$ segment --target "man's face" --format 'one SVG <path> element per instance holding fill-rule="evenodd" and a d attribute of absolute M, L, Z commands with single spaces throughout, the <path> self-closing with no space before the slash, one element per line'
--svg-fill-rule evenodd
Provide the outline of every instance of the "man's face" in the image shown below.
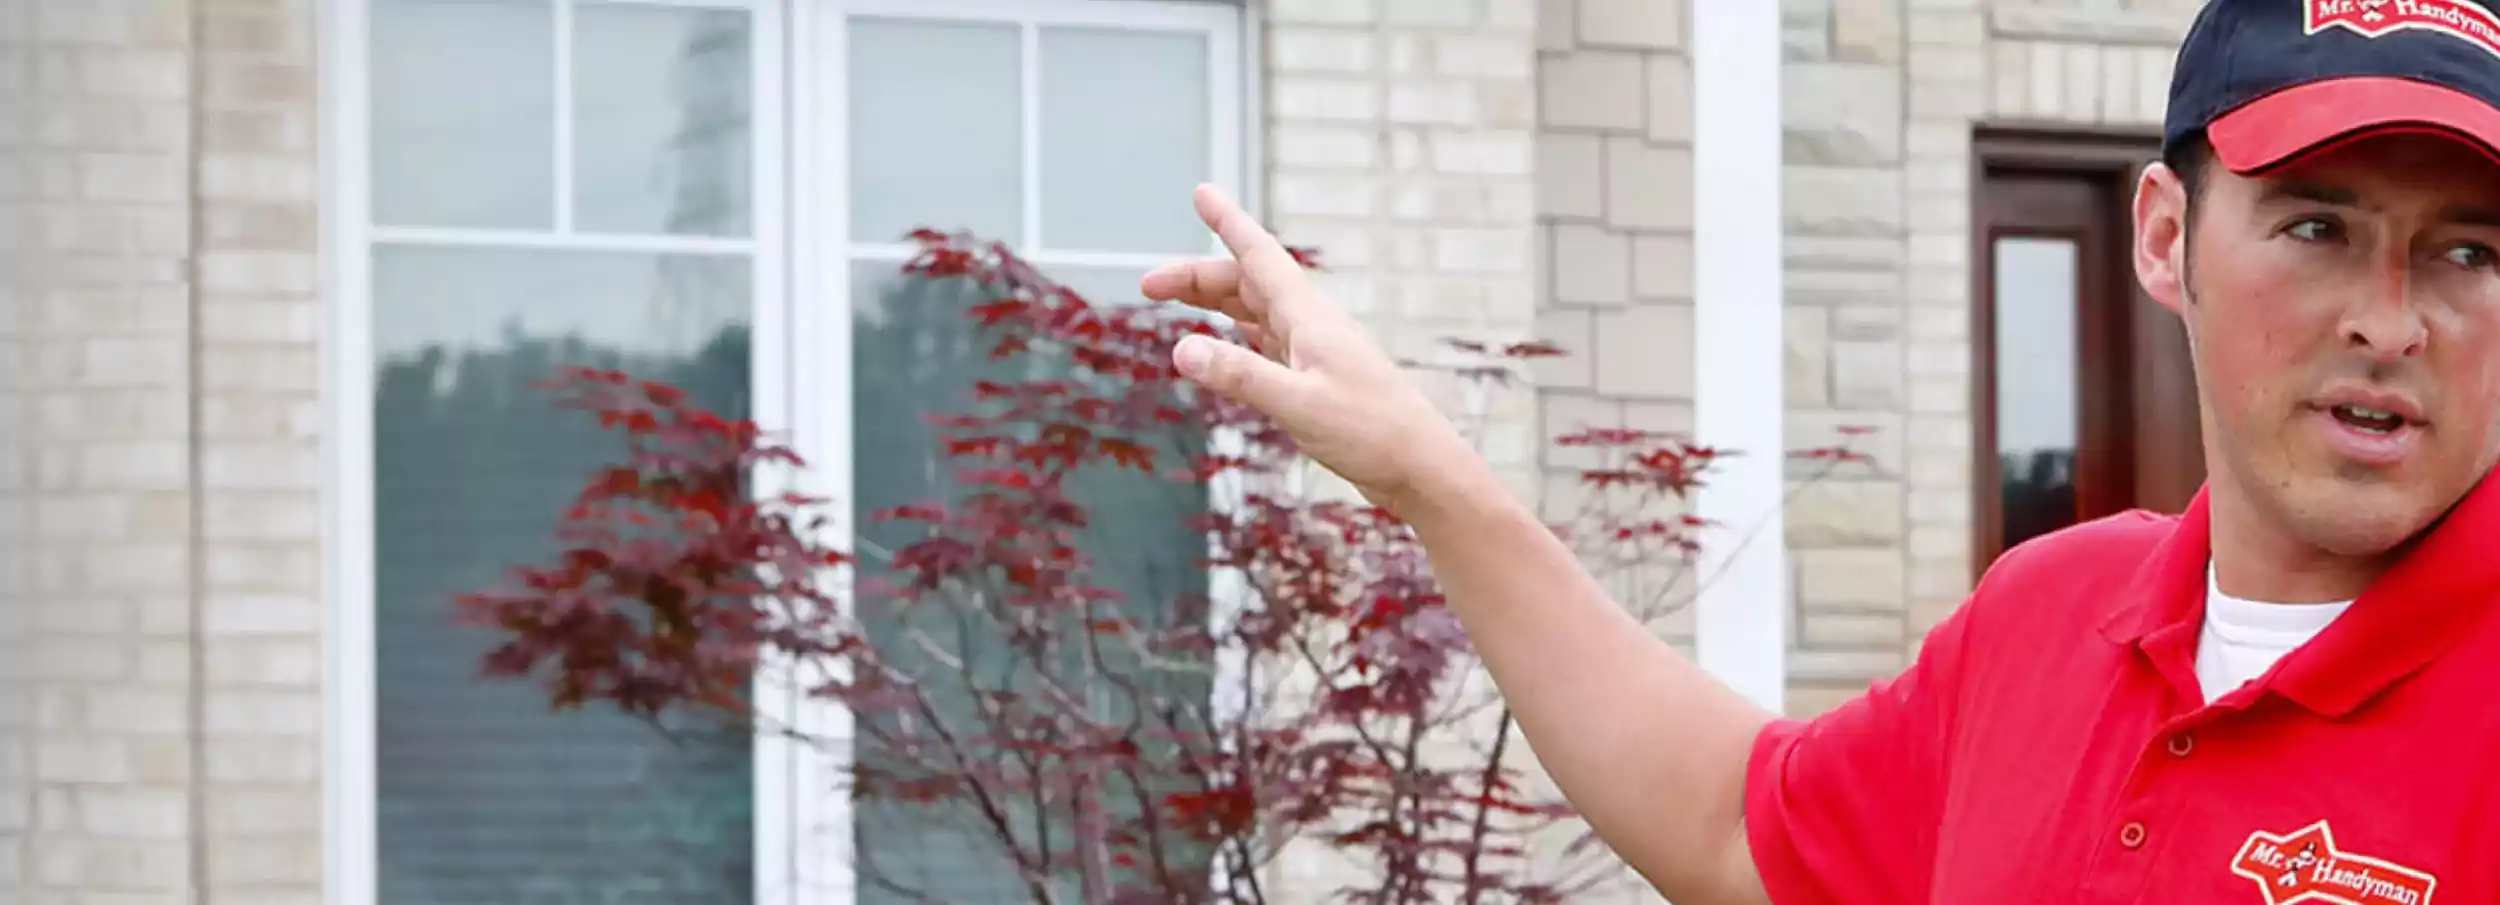
<path fill-rule="evenodd" d="M 2135 263 L 2149 293 L 2184 317 L 2200 387 L 2209 473 L 2217 493 L 2234 492 L 2247 511 L 2290 539 L 2331 555 L 2361 558 L 2385 553 L 2427 526 L 2473 486 L 2500 449 L 2500 166 L 2462 143 L 2424 134 L 2394 134 L 2353 142 L 2252 179 L 2208 165 L 2192 218 L 2183 218 L 2183 190 L 2173 174 L 2154 166 L 2139 188 Z"/>

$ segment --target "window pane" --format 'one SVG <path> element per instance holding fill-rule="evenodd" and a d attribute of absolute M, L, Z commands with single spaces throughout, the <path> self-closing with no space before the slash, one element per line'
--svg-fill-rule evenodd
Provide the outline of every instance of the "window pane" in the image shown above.
<path fill-rule="evenodd" d="M 2002 540 L 2005 548 L 2074 522 L 2077 510 L 2075 470 L 2079 433 L 2078 370 L 2078 249 L 2067 239 L 2005 237 L 1994 241 L 1995 419 L 2001 483 Z"/>
<path fill-rule="evenodd" d="M 564 364 L 597 364 L 676 383 L 725 416 L 748 412 L 749 263 L 745 258 L 384 247 L 374 260 L 376 598 L 380 901 L 389 905 L 448 905 L 491 902 L 735 903 L 753 901 L 752 764 L 747 733 L 691 724 L 675 743 L 645 725 L 601 709 L 557 715 L 532 683 L 480 680 L 475 673 L 493 635 L 453 623 L 452 594 L 501 584 L 505 568 L 553 555 L 551 528 L 592 466 L 612 459 L 619 447 L 589 419 L 553 409 L 545 392 L 529 387 Z"/>
<path fill-rule="evenodd" d="M 849 22 L 850 191 L 852 242 L 896 243 L 912 229 L 971 230 L 986 238 L 1022 244 L 1022 146 L 1019 29 L 1013 25 L 926 22 L 862 17 Z"/>
<path fill-rule="evenodd" d="M 753 79 L 749 14 L 741 11 L 582 3 L 575 13 L 574 85 L 576 210 L 578 227 L 591 231 L 742 236 L 749 232 Z"/>
<path fill-rule="evenodd" d="M 371 134 L 373 215 L 377 223 L 396 226 L 550 228 L 553 221 L 554 21 L 551 0 L 376 0 L 371 10 Z"/>
<path fill-rule="evenodd" d="M 956 465 L 943 459 L 927 413 L 961 411 L 976 380 L 1016 381 L 1080 376 L 1052 366 L 1067 359 L 1041 352 L 1000 363 L 987 357 L 993 337 L 975 332 L 965 309 L 988 299 L 970 280 L 918 280 L 901 277 L 892 262 L 854 262 L 854 508 L 862 545 L 891 550 L 915 538 L 904 526 L 878 523 L 870 516 L 879 509 L 960 494 L 952 480 Z M 1105 467 L 1080 472 L 1068 478 L 1068 497 L 1091 512 L 1092 525 L 1076 544 L 1095 564 L 1092 581 L 1121 592 L 1133 618 L 1169 619 L 1179 598 L 1204 593 L 1203 538 L 1183 528 L 1207 506 L 1200 488 Z M 966 812 L 865 802 L 854 812 L 863 868 L 941 902 L 1006 902 L 1030 898 L 995 848 L 994 836 Z M 900 641 L 911 627 L 965 646 L 953 651 L 982 673 L 979 690 L 1029 690 L 1033 658 L 1009 652 L 993 633 L 962 634 L 951 609 L 921 608 L 907 624 L 867 602 L 871 634 L 900 656 L 912 650 Z M 1123 676 L 1142 680 L 1146 701 L 1101 681 L 1084 691 L 1107 718 L 1122 719 L 1150 701 L 1176 701 L 1202 708 L 1210 693 L 1204 677 L 1126 669 L 1106 654 Z M 1050 275 L 1092 295 L 1097 304 L 1134 296 L 1138 272 L 1052 268 Z M 927 686 L 945 702 L 951 719 L 970 720 L 974 712 L 961 671 L 922 661 Z M 1014 814 L 1022 834 L 1046 823 L 1062 854 L 1074 828 L 1063 812 L 1038 822 L 1028 810 Z M 868 766 L 900 767 L 894 753 L 876 741 L 873 721 L 863 731 L 856 755 Z M 1163 436 L 1156 450 L 1167 462 L 1205 449 L 1202 437 Z M 1115 816 L 1135 807 L 1136 793 L 1113 776 L 1109 806 Z M 1050 654 L 1060 676 L 1084 676 L 1083 658 L 1071 649 Z M 919 901 L 866 883 L 858 894 L 862 903 Z M 1059 896 L 1076 898 L 1075 877 L 1061 874 Z M 1058 637 L 1085 637 L 1071 622 Z"/>
<path fill-rule="evenodd" d="M 1066 250 L 1202 253 L 1208 248 L 1207 232 L 1186 201 L 1193 186 L 1210 178 L 1209 50 L 1203 34 L 1075 28 L 1047 28 L 1040 35 L 1041 246 Z"/>

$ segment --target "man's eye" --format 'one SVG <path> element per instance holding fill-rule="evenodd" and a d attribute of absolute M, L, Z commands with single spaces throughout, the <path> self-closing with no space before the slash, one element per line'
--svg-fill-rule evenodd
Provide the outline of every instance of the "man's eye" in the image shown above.
<path fill-rule="evenodd" d="M 2306 241 L 2329 241 L 2341 234 L 2338 224 L 2323 218 L 2312 218 L 2294 222 L 2285 228 L 2285 233 Z"/>
<path fill-rule="evenodd" d="M 2500 263 L 2500 253 L 2496 253 L 2490 246 L 2478 243 L 2462 243 L 2448 250 L 2445 256 L 2447 260 L 2458 266 L 2470 269 L 2489 269 Z"/>

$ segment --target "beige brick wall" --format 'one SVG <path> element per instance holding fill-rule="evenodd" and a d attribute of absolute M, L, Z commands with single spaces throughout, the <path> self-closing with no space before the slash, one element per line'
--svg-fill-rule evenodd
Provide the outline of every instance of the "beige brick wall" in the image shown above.
<path fill-rule="evenodd" d="M 1261 175 L 1267 220 L 1290 242 L 1318 246 L 1329 269 L 1318 279 L 1399 357 L 1431 363 L 1461 361 L 1442 340 L 1455 337 L 1497 342 L 1524 340 L 1535 334 L 1536 7 L 1533 0 L 1273 0 L 1260 4 L 1266 171 Z M 1524 496 L 1536 492 L 1535 393 L 1523 391 L 1470 395 L 1451 379 L 1425 381 L 1440 403 L 1477 434 L 1482 449 L 1506 482 Z M 1296 845 L 1282 854 L 1269 879 L 1268 893 L 1285 901 L 1323 901 L 1342 883 L 1362 881 L 1366 872 L 1319 845 Z"/>
<path fill-rule="evenodd" d="M 313 1 L 235 0 L 0 1 L 0 435 L 0 732 L 0 901 L 318 901 L 318 629 L 314 335 Z"/>
<path fill-rule="evenodd" d="M 1542 0 L 1538 26 L 1537 243 L 1540 265 L 1536 287 L 1538 333 L 1570 354 L 1542 362 L 1536 374 L 1541 410 L 1540 441 L 1594 426 L 1690 431 L 1694 418 L 1692 84 L 1686 0 Z M 1628 606 L 1658 618 L 1660 631 L 1690 651 L 1693 620 L 1688 585 L 1672 581 L 1674 568 L 1631 569 L 1600 560 L 1591 564 Z M 1599 451 L 1547 445 L 1542 449 L 1540 501 L 1550 521 L 1579 520 L 1590 499 L 1580 475 L 1603 462 Z"/>
<path fill-rule="evenodd" d="M 1793 446 L 1829 442 L 1831 427 L 1848 422 L 1875 427 L 1873 467 L 1853 470 L 1802 496 L 1790 518 L 1798 602 L 1790 711 L 1816 713 L 1904 665 L 1925 632 L 1961 601 L 1971 585 L 1971 135 L 1979 123 L 2139 129 L 2159 123 L 2173 52 L 2199 0 L 1783 0 L 1789 60 L 1786 69 L 1789 436 Z"/>

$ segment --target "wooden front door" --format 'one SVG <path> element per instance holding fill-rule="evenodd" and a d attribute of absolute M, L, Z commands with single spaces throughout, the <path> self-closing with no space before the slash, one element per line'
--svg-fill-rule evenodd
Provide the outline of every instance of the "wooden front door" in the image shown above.
<path fill-rule="evenodd" d="M 2176 316 L 2142 293 L 2131 264 L 2131 205 L 2136 176 L 2158 153 L 2152 143 L 2126 139 L 2061 139 L 1983 135 L 1977 145 L 1973 321 L 1975 567 L 1982 571 L 2004 549 L 2042 533 L 2135 507 L 2176 513 L 2185 507 L 2204 478 L 2194 382 L 2185 334 Z"/>

